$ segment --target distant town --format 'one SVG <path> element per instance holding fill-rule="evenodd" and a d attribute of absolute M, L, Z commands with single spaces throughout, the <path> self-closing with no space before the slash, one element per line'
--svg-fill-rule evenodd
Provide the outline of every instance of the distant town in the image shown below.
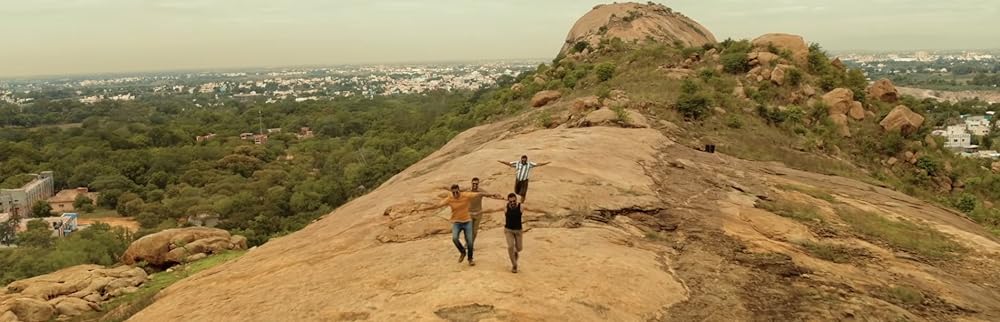
<path fill-rule="evenodd" d="M 52 77 L 46 78 L 0 80 L 0 103 L 27 104 L 39 99 L 56 100 L 74 100 L 89 104 L 105 101 L 128 101 L 150 96 L 189 95 L 200 105 L 217 103 L 229 99 L 258 100 L 270 103 L 287 100 L 299 101 L 327 100 L 339 97 L 369 97 L 405 94 L 418 94 L 432 91 L 475 90 L 494 85 L 503 78 L 514 78 L 522 72 L 533 69 L 542 61 L 525 60 L 453 64 L 369 65 L 216 72 L 155 73 L 101 76 Z"/>

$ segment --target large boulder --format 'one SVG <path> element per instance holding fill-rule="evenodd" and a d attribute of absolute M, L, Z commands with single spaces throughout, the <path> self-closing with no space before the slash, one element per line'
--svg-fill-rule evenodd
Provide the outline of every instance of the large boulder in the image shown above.
<path fill-rule="evenodd" d="M 547 90 L 536 93 L 531 100 L 530 103 L 532 107 L 542 107 L 561 98 L 562 94 L 561 92 L 554 90 Z"/>
<path fill-rule="evenodd" d="M 33 298 L 17 298 L 10 301 L 9 302 L 10 311 L 21 321 L 28 322 L 41 322 L 50 321 L 54 316 L 56 311 L 52 305 L 41 299 Z"/>
<path fill-rule="evenodd" d="M 829 114 L 834 115 L 846 115 L 851 109 L 853 105 L 853 91 L 846 88 L 837 88 L 822 96 L 822 98 L 824 103 L 829 107 Z"/>
<path fill-rule="evenodd" d="M 836 126 L 838 134 L 844 137 L 850 137 L 851 135 L 850 129 L 848 125 L 848 119 L 846 115 L 842 114 L 835 114 L 829 116 L 832 122 Z"/>
<path fill-rule="evenodd" d="M 782 58 L 778 55 L 767 51 L 763 51 L 761 52 L 752 52 L 748 53 L 748 62 L 750 66 L 771 66 L 771 64 L 778 61 Z"/>
<path fill-rule="evenodd" d="M 848 116 L 855 120 L 863 120 L 866 116 L 866 112 L 863 107 L 862 103 L 857 101 L 853 101 L 850 108 L 848 112 Z"/>
<path fill-rule="evenodd" d="M 999 161 L 992 163 L 991 168 L 994 173 L 1000 173 L 1000 161 Z"/>
<path fill-rule="evenodd" d="M 576 22 L 569 32 L 560 53 L 566 55 L 573 53 L 576 49 L 577 43 L 583 42 L 589 44 L 589 48 L 596 48 L 603 38 L 607 40 L 618 38 L 626 43 L 649 40 L 671 44 L 677 41 L 688 47 L 700 46 L 717 42 L 714 35 L 707 29 L 695 21 L 660 4 L 621 3 L 597 5 Z"/>
<path fill-rule="evenodd" d="M 808 62 L 809 47 L 801 36 L 781 33 L 769 33 L 761 36 L 753 40 L 752 43 L 756 52 L 768 52 L 771 46 L 776 47 L 779 51 L 786 50 L 791 53 L 792 60 L 796 65 L 805 66 Z"/>
<path fill-rule="evenodd" d="M 906 105 L 898 105 L 879 123 L 886 132 L 895 131 L 900 131 L 902 134 L 907 135 L 917 131 L 924 122 L 925 118 L 909 109 Z"/>
<path fill-rule="evenodd" d="M 868 96 L 886 103 L 896 103 L 899 98 L 899 92 L 890 80 L 886 79 L 880 79 L 869 86 L 867 90 Z"/>
<path fill-rule="evenodd" d="M 597 109 L 601 107 L 600 97 L 595 96 L 589 96 L 585 97 L 579 98 L 572 103 L 571 108 L 572 113 L 582 113 L 592 111 Z"/>
<path fill-rule="evenodd" d="M 68 316 L 78 316 L 88 312 L 100 310 L 100 306 L 96 304 L 82 299 L 70 297 L 64 297 L 52 301 L 54 308 L 58 314 Z"/>
<path fill-rule="evenodd" d="M 236 245 L 230 242 L 231 234 L 223 229 L 200 227 L 191 227 L 189 228 L 169 229 L 153 234 L 145 236 L 132 243 L 122 256 L 122 262 L 130 265 L 143 262 L 156 266 L 168 266 L 173 264 L 182 263 L 185 256 L 178 257 L 170 254 L 174 250 L 180 248 L 213 248 L 213 251 L 217 251 L 220 244 L 224 243 L 233 247 L 228 249 L 238 249 L 245 248 L 245 245 Z M 183 250 L 178 252 L 187 252 Z"/>
<path fill-rule="evenodd" d="M 208 238 L 200 239 L 179 247 L 172 249 L 166 254 L 165 259 L 167 262 L 176 263 L 181 263 L 188 262 L 187 257 L 197 254 L 211 254 L 238 248 L 231 242 L 229 237 L 210 237 Z"/>
<path fill-rule="evenodd" d="M 780 64 L 771 72 L 770 79 L 775 85 L 781 86 L 785 84 L 786 75 L 795 67 L 791 67 L 793 66 L 782 64 Z"/>

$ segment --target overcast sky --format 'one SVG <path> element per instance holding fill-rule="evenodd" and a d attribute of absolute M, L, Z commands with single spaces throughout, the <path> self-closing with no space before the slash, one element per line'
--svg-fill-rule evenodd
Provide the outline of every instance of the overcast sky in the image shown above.
<path fill-rule="evenodd" d="M 582 0 L 509 0 L 499 1 L 467 0 L 282 0 L 0 0 L 0 77 L 9 76 L 238 67 L 266 67 L 298 65 L 554 57 L 571 25 L 596 3 Z M 1000 47 L 1000 0 L 677 0 L 664 3 L 702 23 L 719 38 L 746 38 L 769 32 L 798 33 L 828 49 L 948 49 Z"/>

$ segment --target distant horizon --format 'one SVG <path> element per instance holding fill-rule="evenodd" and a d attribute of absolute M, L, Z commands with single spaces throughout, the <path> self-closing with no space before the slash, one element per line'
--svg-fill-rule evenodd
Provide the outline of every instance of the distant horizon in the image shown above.
<path fill-rule="evenodd" d="M 199 68 L 187 68 L 181 67 L 173 69 L 135 70 L 91 72 L 56 74 L 47 74 L 0 76 L 0 81 L 8 80 L 29 80 L 68 77 L 99 76 L 117 76 L 151 74 L 164 73 L 162 74 L 175 73 L 208 72 L 243 72 L 251 70 L 266 70 L 312 68 L 326 68 L 340 66 L 362 66 L 385 65 L 417 65 L 440 64 L 456 64 L 523 61 L 534 61 L 549 62 L 553 58 L 498 58 L 496 59 L 441 60 L 437 61 L 396 61 L 374 62 L 314 64 L 260 66 L 233 66 L 229 67 L 223 66 Z"/>
<path fill-rule="evenodd" d="M 332 1 L 300 0 L 289 2 L 242 0 L 237 5 L 221 0 L 136 1 L 132 0 L 11 0 L 0 7 L 0 29 L 8 30 L 0 56 L 0 79 L 161 71 L 243 68 L 250 66 L 296 66 L 378 64 L 417 61 L 462 61 L 499 60 L 508 57 L 555 57 L 572 25 L 600 1 L 582 0 L 460 2 L 455 0 Z M 870 51 L 926 48 L 937 51 L 979 47 L 987 39 L 998 39 L 1000 2 L 993 0 L 968 0 L 954 3 L 926 0 L 843 0 L 834 4 L 818 0 L 778 0 L 761 3 L 733 0 L 675 0 L 666 4 L 703 25 L 719 39 L 750 39 L 769 32 L 795 33 L 832 51 Z"/>
<path fill-rule="evenodd" d="M 186 68 L 182 67 L 171 69 L 133 70 L 69 73 L 59 74 L 45 74 L 23 75 L 0 76 L 0 80 L 28 80 L 54 78 L 92 76 L 120 76 L 165 73 L 202 72 L 223 72 L 257 70 L 295 69 L 300 68 L 325 68 L 339 66 L 402 65 L 443 64 L 453 64 L 516 61 L 531 61 L 550 62 L 553 58 L 536 57 L 538 58 L 500 58 L 456 60 L 400 61 L 365 62 L 351 63 L 323 63 L 288 65 L 260 66 L 225 66 L 198 68 Z M 1000 53 L 1000 48 L 911 49 L 888 50 L 880 49 L 831 49 L 823 47 L 825 51 L 838 54 L 847 53 L 887 53 L 924 51 L 933 52 L 950 52 L 973 51 L 995 52 Z"/>

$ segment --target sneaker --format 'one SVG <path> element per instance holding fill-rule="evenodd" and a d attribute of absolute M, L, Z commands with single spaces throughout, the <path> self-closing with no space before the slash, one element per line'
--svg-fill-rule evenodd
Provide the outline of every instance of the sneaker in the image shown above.
<path fill-rule="evenodd" d="M 464 254 L 461 254 L 459 259 L 458 262 L 461 263 L 465 260 L 466 254 L 462 253 Z"/>
<path fill-rule="evenodd" d="M 470 259 L 468 262 L 469 266 L 475 266 L 475 264 L 474 260 Z"/>
<path fill-rule="evenodd" d="M 513 273 L 518 273 L 518 269 L 517 266 L 513 266 L 513 267 L 511 271 Z"/>

